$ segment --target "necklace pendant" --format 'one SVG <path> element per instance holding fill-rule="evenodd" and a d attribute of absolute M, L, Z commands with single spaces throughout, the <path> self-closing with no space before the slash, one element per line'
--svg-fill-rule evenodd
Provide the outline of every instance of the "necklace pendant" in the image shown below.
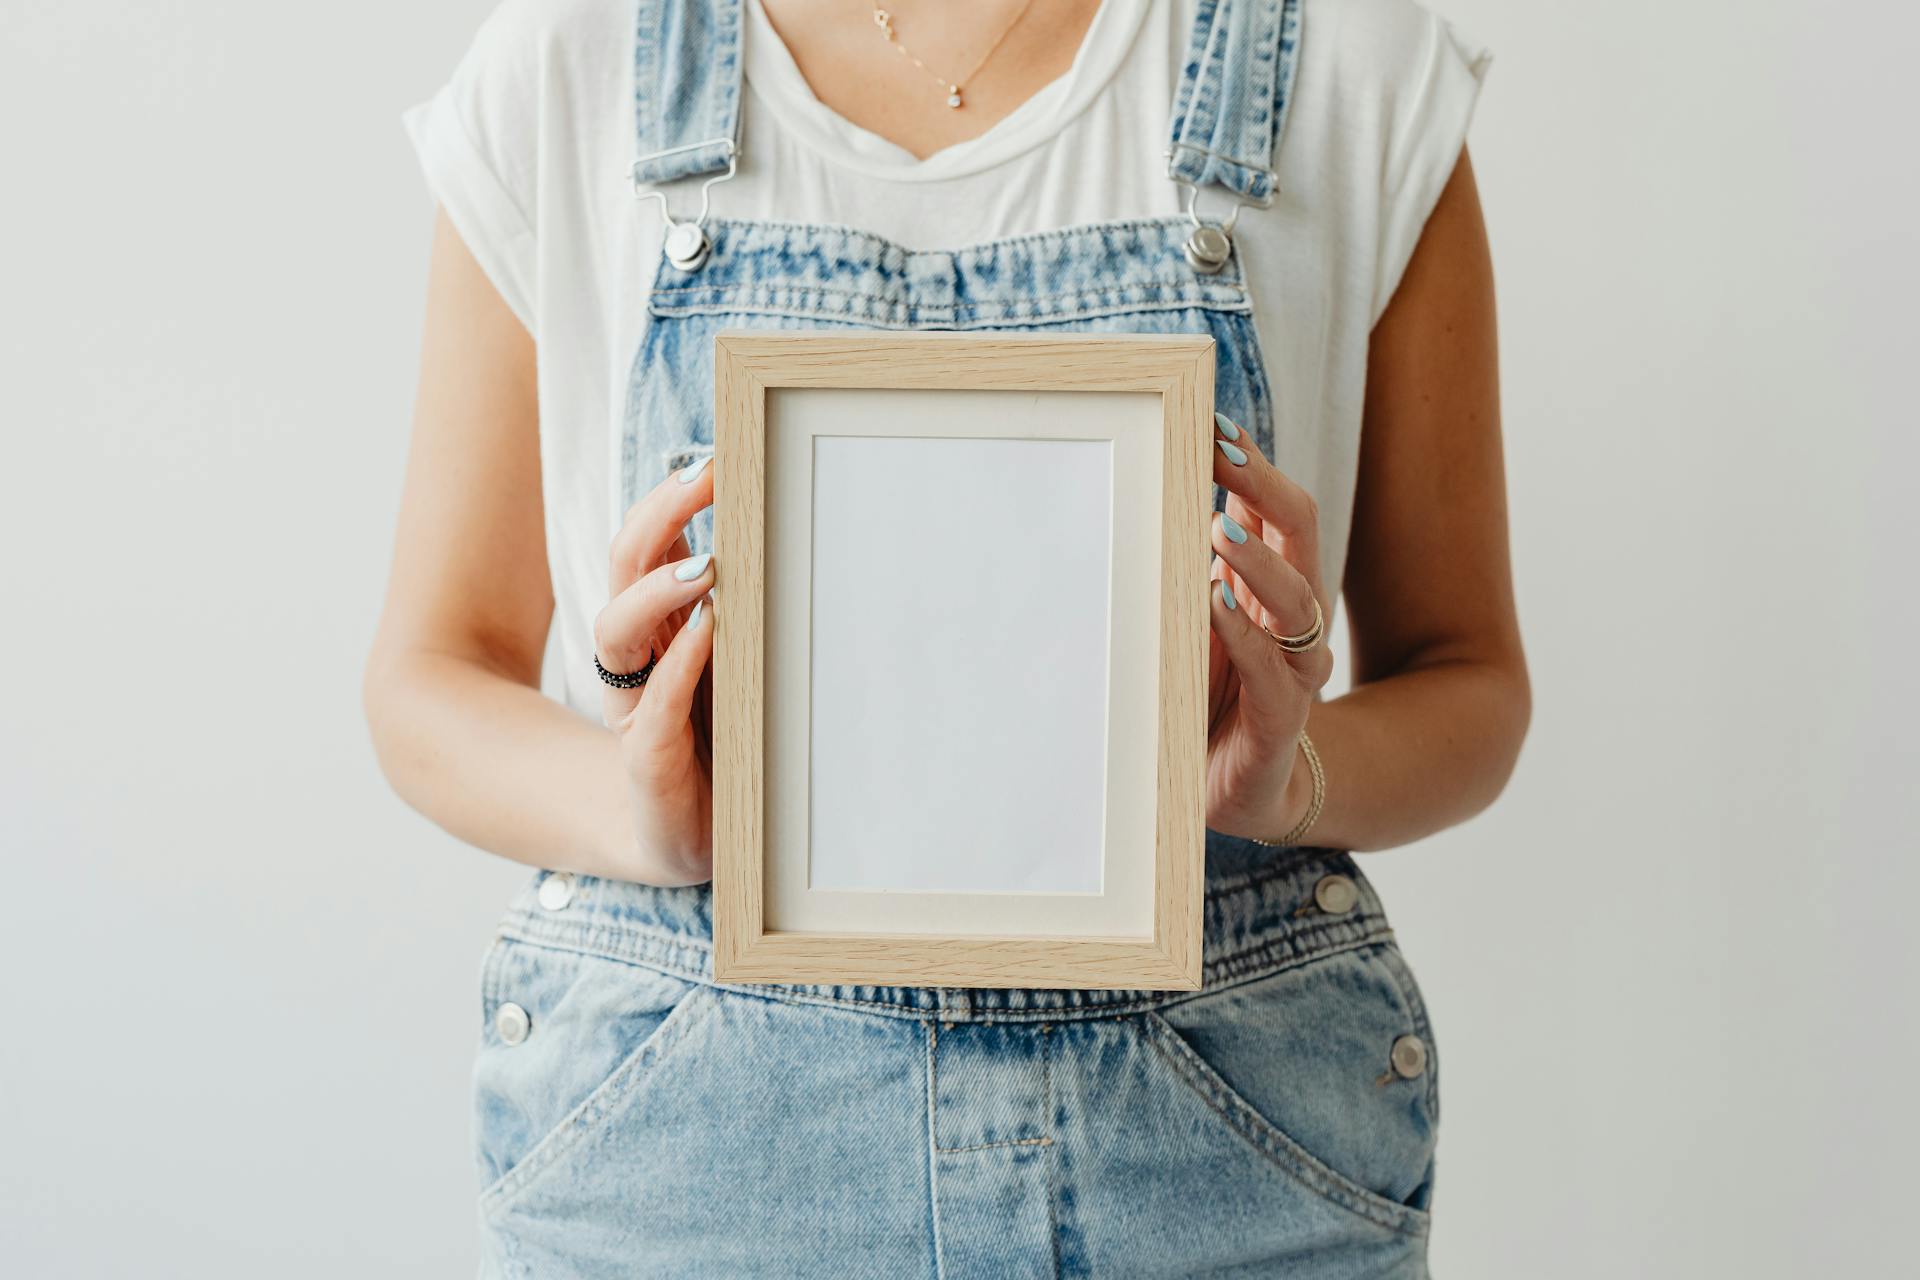
<path fill-rule="evenodd" d="M 958 109 L 964 105 L 959 85 L 949 85 L 949 92 L 946 102 L 949 108 Z"/>

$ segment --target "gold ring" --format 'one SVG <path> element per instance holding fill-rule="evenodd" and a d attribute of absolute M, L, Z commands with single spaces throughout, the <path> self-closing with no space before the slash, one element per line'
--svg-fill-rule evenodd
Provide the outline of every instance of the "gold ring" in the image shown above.
<path fill-rule="evenodd" d="M 1316 595 L 1313 602 L 1315 614 L 1314 622 L 1306 631 L 1297 636 L 1277 636 L 1262 623 L 1262 630 L 1283 650 L 1289 653 L 1308 653 L 1321 642 L 1324 631 L 1324 615 Z"/>

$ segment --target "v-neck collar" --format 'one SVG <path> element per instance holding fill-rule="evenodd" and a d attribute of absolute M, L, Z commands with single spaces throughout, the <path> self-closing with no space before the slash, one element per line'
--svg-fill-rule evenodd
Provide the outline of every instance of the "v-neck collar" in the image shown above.
<path fill-rule="evenodd" d="M 922 159 L 895 143 L 849 120 L 817 99 L 758 0 L 742 0 L 746 9 L 744 70 L 747 85 L 781 127 L 831 162 L 870 176 L 901 182 L 936 181 L 975 173 L 1001 163 L 1047 141 L 1088 106 L 1108 84 L 1126 59 L 1152 0 L 1101 0 L 1070 67 L 982 134 L 941 149 Z"/>

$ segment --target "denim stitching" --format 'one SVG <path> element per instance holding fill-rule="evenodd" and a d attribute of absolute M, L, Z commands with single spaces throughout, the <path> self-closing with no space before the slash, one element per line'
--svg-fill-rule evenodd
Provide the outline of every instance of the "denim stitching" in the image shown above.
<path fill-rule="evenodd" d="M 1228 303 L 1194 303 L 1179 301 L 1151 305 L 1121 304 L 1095 309 L 1026 318 L 1041 322 L 1037 324 L 1020 324 L 1017 317 L 983 318 L 964 321 L 956 320 L 944 326 L 922 319 L 883 320 L 872 315 L 839 316 L 769 304 L 744 304 L 736 300 L 724 305 L 668 307 L 649 303 L 650 313 L 657 317 L 750 315 L 771 316 L 799 320 L 827 320 L 850 325 L 857 320 L 890 330 L 936 329 L 944 327 L 956 329 L 1031 329 L 1114 315 L 1191 310 L 1211 310 L 1232 313 L 1248 312 L 1251 307 Z"/>
<path fill-rule="evenodd" d="M 1212 970 L 1212 976 L 1219 976 L 1222 981 L 1201 991 L 1172 994 L 1161 1006 L 1198 998 L 1224 988 L 1279 973 L 1331 956 L 1394 940 L 1391 928 L 1383 924 L 1361 936 L 1330 941 L 1326 944 L 1299 952 L 1275 942 L 1240 954 L 1231 965 L 1223 964 Z"/>
<path fill-rule="evenodd" d="M 1141 1036 L 1184 1083 L 1233 1129 L 1280 1169 L 1326 1199 L 1388 1229 L 1419 1238 L 1428 1234 L 1425 1211 L 1394 1203 L 1362 1187 L 1326 1165 L 1240 1097 L 1171 1025 L 1154 1013 L 1138 1019 Z"/>
<path fill-rule="evenodd" d="M 1194 307 L 1241 306 L 1250 300 L 1242 284 L 1231 279 L 1204 286 L 1186 282 L 1156 281 L 1127 282 L 1095 289 L 1036 295 L 1020 302 L 924 303 L 885 297 L 880 294 L 803 281 L 762 280 L 747 284 L 710 284 L 675 286 L 653 290 L 649 303 L 669 312 L 681 306 L 718 306 L 733 298 L 788 294 L 814 295 L 845 299 L 850 306 L 863 305 L 894 310 L 929 312 L 1005 312 L 1025 306 L 1040 315 L 1064 310 L 1076 305 L 1114 306 L 1155 301 L 1180 302 Z M 1137 296 L 1116 297 L 1130 293 Z"/>
<path fill-rule="evenodd" d="M 954 1146 L 940 1145 L 937 1123 L 937 1084 L 938 1031 L 943 1022 L 937 1018 L 926 1019 L 929 1041 L 928 1073 L 929 1079 L 929 1107 L 936 1115 L 930 1134 L 933 1151 L 939 1154 L 962 1154 L 995 1149 L 1031 1146 L 1053 1146 L 1053 1139 L 1050 1133 L 1035 1137 L 1001 1140 Z M 1043 1088 L 1043 1107 L 1050 1106 L 1051 1087 L 1048 1081 L 1045 1054 L 1047 1026 L 1042 1024 Z M 943 1023 L 951 1029 L 952 1021 Z"/>
<path fill-rule="evenodd" d="M 1060 1275 L 1059 1187 L 1060 1183 L 1058 1160 L 1049 1140 L 1047 1156 L 1047 1171 L 1048 1193 L 1047 1200 L 1049 1239 L 1053 1273 L 1056 1278 Z M 1054 1096 L 1052 1065 L 1053 1024 L 1042 1023 L 1040 1028 L 1043 1071 L 1043 1119 L 1047 1134 L 1050 1140 L 1055 1126 L 1056 1103 Z"/>
<path fill-rule="evenodd" d="M 944 1263 L 940 1229 L 938 1174 L 937 1087 L 937 1019 L 929 1018 L 924 1021 L 927 1029 L 927 1088 L 926 1097 L 927 1119 L 929 1210 L 931 1219 L 932 1237 L 931 1242 L 936 1280 L 944 1276 Z"/>
<path fill-rule="evenodd" d="M 1221 46 L 1234 43 L 1230 28 L 1237 11 L 1231 3 L 1211 4 L 1203 1 L 1196 10 L 1188 53 L 1198 44 L 1201 56 L 1184 60 L 1169 132 L 1168 176 L 1198 187 L 1213 183 L 1255 201 L 1268 202 L 1277 190 L 1276 153 L 1291 100 L 1301 22 L 1300 0 L 1258 0 L 1243 36 L 1251 59 L 1229 64 Z M 1246 86 L 1229 84 L 1240 69 L 1248 72 Z M 1227 104 L 1245 101 L 1245 111 L 1226 111 Z"/>
<path fill-rule="evenodd" d="M 527 1188 L 598 1131 L 631 1100 L 641 1080 L 650 1075 L 669 1051 L 673 1049 L 712 1011 L 717 1001 L 698 983 L 669 1010 L 662 1021 L 613 1070 L 514 1165 L 480 1193 L 481 1210 L 491 1218 L 503 1212 Z"/>
<path fill-rule="evenodd" d="M 1191 225 L 1183 215 L 1102 220 L 1054 230 L 1014 234 L 949 250 L 911 250 L 874 232 L 846 225 L 770 219 L 709 218 L 704 225 L 713 235 L 716 246 L 737 236 L 753 239 L 769 239 L 762 233 L 778 232 L 786 243 L 794 238 L 813 245 L 824 235 L 862 242 L 879 251 L 880 255 L 900 261 L 910 257 L 936 254 L 954 259 L 957 265 L 975 259 L 990 259 L 1006 248 L 1034 244 L 1050 244 L 1079 249 L 1089 238 L 1107 240 L 1123 233 L 1160 232 L 1175 236 L 1168 243 L 1176 249 Z M 862 265 L 872 267 L 863 257 Z"/>
<path fill-rule="evenodd" d="M 1380 957 L 1407 1006 L 1415 1030 L 1428 1048 L 1427 1066 L 1424 1072 L 1429 1113 L 1436 1128 L 1439 1122 L 1438 1071 L 1439 1067 L 1438 1050 L 1424 1000 L 1418 992 L 1404 957 L 1395 949 L 1382 949 Z"/>
<path fill-rule="evenodd" d="M 1179 144 L 1191 143 L 1196 121 L 1210 106 L 1205 90 L 1218 64 L 1218 42 L 1224 37 L 1226 28 L 1222 3 L 1203 3 L 1195 18 L 1195 36 L 1203 23 L 1206 27 L 1207 35 L 1198 60 L 1190 64 L 1192 75 L 1183 67 L 1178 117 L 1171 140 L 1177 149 L 1169 169 L 1177 175 L 1193 182 L 1204 176 L 1208 160 L 1201 156 L 1197 167 L 1188 165 L 1182 157 L 1194 153 L 1177 150 Z"/>
<path fill-rule="evenodd" d="M 665 23 L 658 4 L 644 2 L 635 6 L 634 107 L 636 157 L 693 143 L 737 138 L 741 84 L 741 5 L 737 2 L 706 6 L 695 11 L 713 21 L 711 34 L 680 28 L 681 39 L 705 37 L 702 62 L 706 75 L 670 82 L 658 72 L 662 42 L 657 38 Z M 653 157 L 644 168 L 636 158 L 630 172 L 639 180 L 656 186 L 724 169 L 728 159 L 724 145 Z M 652 93 L 664 89 L 663 101 L 655 101 Z"/>
<path fill-rule="evenodd" d="M 995 1141 L 956 1147 L 938 1147 L 934 1149 L 940 1154 L 963 1154 L 996 1149 L 1031 1146 L 1042 1147 L 1051 1147 L 1054 1141 L 1050 1136 Z"/>
<path fill-rule="evenodd" d="M 1362 931 L 1350 918 L 1335 925 L 1295 931 L 1289 938 L 1273 940 L 1206 963 L 1204 974 L 1205 987 L 1198 992 L 1122 993 L 1109 998 L 1106 989 L 1061 992 L 1069 1000 L 1025 1007 L 975 1009 L 965 1020 L 983 1024 L 1083 1020 L 1161 1009 L 1331 956 L 1393 940 L 1394 934 L 1384 921 L 1373 921 Z M 657 970 L 710 988 L 792 1004 L 844 1007 L 883 1016 L 924 1019 L 936 1006 L 897 999 L 875 999 L 833 994 L 803 986 L 718 982 L 711 977 L 710 966 L 678 964 L 663 953 L 628 944 L 648 940 L 672 950 L 710 952 L 698 942 L 687 938 L 669 942 L 669 935 L 632 925 L 621 938 L 607 930 L 591 941 L 565 936 L 569 931 L 551 928 L 530 928 L 515 920 L 503 926 L 507 935 L 525 944 L 578 953 Z M 933 991 L 929 988 L 891 988 L 905 992 Z M 1294 946 L 1304 936 L 1310 946 Z"/>

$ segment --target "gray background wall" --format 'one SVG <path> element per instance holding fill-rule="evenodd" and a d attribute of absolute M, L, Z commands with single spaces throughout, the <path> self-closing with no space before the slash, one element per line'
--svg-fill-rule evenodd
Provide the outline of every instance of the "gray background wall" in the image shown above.
<path fill-rule="evenodd" d="M 1908 922 L 1920 894 L 1910 809 L 1915 447 L 1908 390 L 1918 256 L 1907 74 L 1920 23 L 1910 7 L 1635 0 L 1604 6 L 1444 0 L 1444 9 L 1498 54 L 1472 137 L 1498 261 L 1515 552 L 1538 709 L 1518 775 L 1495 811 L 1415 847 L 1369 858 L 1434 1008 L 1446 1090 L 1435 1266 L 1455 1277 L 1882 1275 L 1907 1264 L 1916 962 Z M 430 209 L 396 116 L 449 71 L 489 0 L 324 6 L 10 0 L 0 12 L 0 399 L 7 427 L 0 485 L 5 712 L 1 717 L 0 1255 L 17 1276 L 453 1275 L 473 1265 L 465 1090 L 481 947 L 520 870 L 465 848 L 415 816 L 383 786 L 361 725 L 356 680 L 381 592 L 408 424 Z"/>

